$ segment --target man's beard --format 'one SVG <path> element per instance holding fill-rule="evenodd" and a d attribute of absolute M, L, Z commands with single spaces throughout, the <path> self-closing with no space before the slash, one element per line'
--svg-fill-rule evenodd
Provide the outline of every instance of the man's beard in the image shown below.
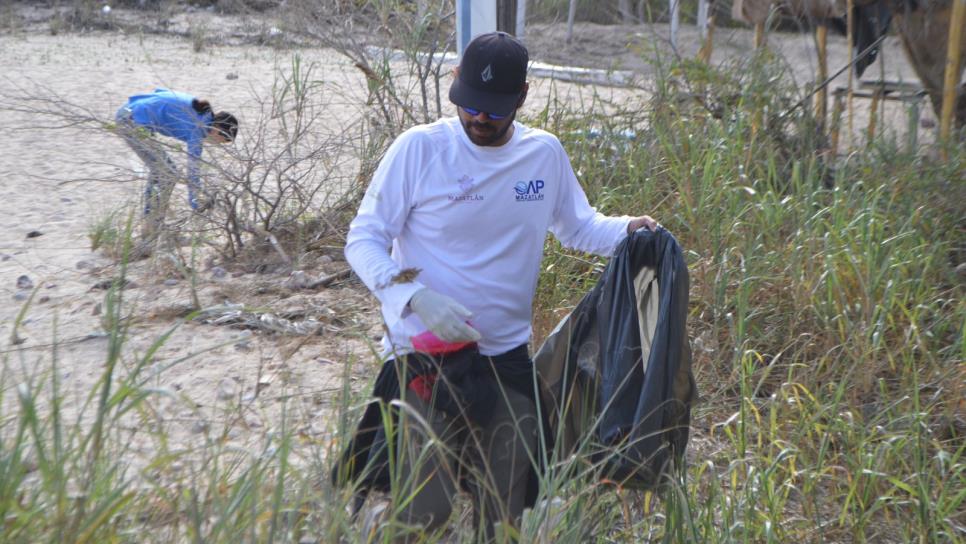
<path fill-rule="evenodd" d="M 502 129 L 489 131 L 494 128 L 492 123 L 489 122 L 483 123 L 476 122 L 472 117 L 469 121 L 462 121 L 462 125 L 466 134 L 473 143 L 480 146 L 491 146 L 503 138 L 513 125 L 515 119 L 516 111 L 514 110 L 510 116 L 509 121 Z M 483 128 L 482 134 L 478 135 L 473 133 L 471 129 L 476 127 Z"/>

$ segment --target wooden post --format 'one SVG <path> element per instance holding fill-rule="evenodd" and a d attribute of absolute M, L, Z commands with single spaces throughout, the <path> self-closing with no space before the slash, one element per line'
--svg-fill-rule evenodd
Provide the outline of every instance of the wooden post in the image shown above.
<path fill-rule="evenodd" d="M 827 25 L 822 24 L 817 27 L 816 31 L 816 35 L 818 62 L 818 82 L 824 82 L 828 77 L 828 65 L 827 42 L 828 29 Z M 819 131 L 824 132 L 826 123 L 828 94 L 826 86 L 818 90 L 815 101 L 815 116 L 818 122 Z"/>
<path fill-rule="evenodd" d="M 710 63 L 711 58 L 713 51 L 713 45 L 714 23 L 715 21 L 714 16 L 711 16 L 708 23 L 707 34 L 704 40 L 701 48 L 699 52 L 699 59 L 706 63 Z"/>
<path fill-rule="evenodd" d="M 526 15 L 527 0 L 517 0 L 516 29 L 515 34 L 518 39 L 522 41 L 525 39 Z"/>
<path fill-rule="evenodd" d="M 836 92 L 834 95 L 833 109 L 831 123 L 831 133 L 830 140 L 831 156 L 834 157 L 838 154 L 838 147 L 840 135 L 841 116 L 843 109 L 843 98 L 842 93 Z"/>
<path fill-rule="evenodd" d="M 763 46 L 765 42 L 765 23 L 757 23 L 755 26 L 755 40 L 754 44 L 756 49 L 757 49 Z"/>
<path fill-rule="evenodd" d="M 960 71 L 960 56 L 963 33 L 963 27 L 966 23 L 966 0 L 955 0 L 950 21 L 945 72 L 942 106 L 940 120 L 940 143 L 945 144 L 948 140 L 952 131 L 955 106 L 957 101 L 957 89 L 959 85 Z M 947 154 L 944 148 L 942 158 L 947 159 Z"/>
<path fill-rule="evenodd" d="M 917 150 L 918 144 L 918 133 L 920 118 L 920 106 L 921 98 L 916 96 L 909 105 L 909 112 L 907 134 L 907 149 L 914 154 Z"/>
<path fill-rule="evenodd" d="M 881 86 L 873 92 L 870 110 L 870 116 L 867 131 L 867 139 L 870 143 L 874 138 L 876 130 L 878 109 L 884 92 Z"/>

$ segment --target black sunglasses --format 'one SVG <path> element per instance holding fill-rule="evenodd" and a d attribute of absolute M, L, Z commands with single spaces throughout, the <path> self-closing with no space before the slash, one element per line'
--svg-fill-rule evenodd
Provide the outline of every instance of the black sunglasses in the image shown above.
<path fill-rule="evenodd" d="M 471 108 L 463 106 L 460 106 L 465 112 L 472 116 L 476 116 L 481 113 L 485 113 L 488 118 L 495 121 L 505 119 L 509 115 L 500 115 L 494 114 Z"/>

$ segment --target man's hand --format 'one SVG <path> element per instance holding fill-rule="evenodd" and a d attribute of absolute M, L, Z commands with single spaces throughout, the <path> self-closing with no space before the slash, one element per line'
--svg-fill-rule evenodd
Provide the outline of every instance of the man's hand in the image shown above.
<path fill-rule="evenodd" d="M 415 293 L 410 300 L 409 305 L 412 310 L 437 337 L 446 342 L 457 342 L 478 341 L 481 337 L 479 333 L 467 324 L 466 320 L 472 317 L 472 313 L 463 306 L 450 297 L 439 293 L 428 288 L 423 288 Z"/>
<path fill-rule="evenodd" d="M 630 234 L 643 227 L 653 232 L 657 230 L 657 228 L 661 226 L 658 222 L 648 215 L 644 215 L 633 219 L 629 222 L 627 229 L 627 233 Z"/>

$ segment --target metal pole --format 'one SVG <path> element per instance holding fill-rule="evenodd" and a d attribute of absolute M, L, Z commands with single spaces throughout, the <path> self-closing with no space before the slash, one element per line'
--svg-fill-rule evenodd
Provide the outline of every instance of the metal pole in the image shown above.
<path fill-rule="evenodd" d="M 940 119 L 940 143 L 945 144 L 948 140 L 952 130 L 954 113 L 957 97 L 957 87 L 959 83 L 960 75 L 961 48 L 963 33 L 963 27 L 966 22 L 966 0 L 954 0 L 954 4 L 949 29 L 942 107 Z M 944 159 L 948 158 L 944 149 L 943 153 Z"/>
<path fill-rule="evenodd" d="M 516 29 L 516 23 L 515 19 L 517 11 L 516 5 L 518 0 L 496 0 L 496 12 L 497 30 L 513 34 Z"/>
<path fill-rule="evenodd" d="M 568 43 L 572 42 L 574 21 L 576 16 L 577 0 L 570 0 L 568 11 L 567 33 L 566 42 Z"/>
<path fill-rule="evenodd" d="M 680 4 L 679 0 L 669 0 L 670 4 L 670 39 L 672 47 L 677 52 L 677 40 L 680 21 Z"/>
<path fill-rule="evenodd" d="M 518 0 L 517 3 L 516 26 L 515 36 L 522 41 L 525 39 L 525 30 L 526 12 L 527 0 Z"/>

